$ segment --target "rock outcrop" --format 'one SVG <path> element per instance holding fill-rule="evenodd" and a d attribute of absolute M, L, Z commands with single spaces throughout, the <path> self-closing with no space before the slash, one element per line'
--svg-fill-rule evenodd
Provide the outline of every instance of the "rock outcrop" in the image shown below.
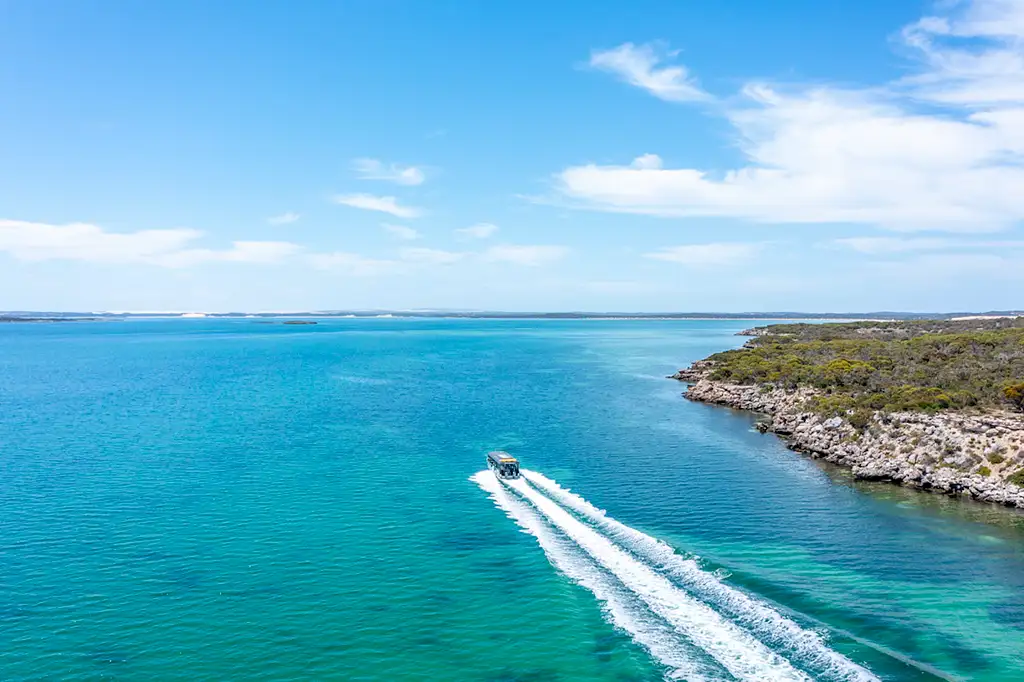
<path fill-rule="evenodd" d="M 1008 413 L 972 414 L 951 411 L 934 413 L 874 413 L 866 424 L 851 424 L 847 417 L 826 417 L 809 410 L 806 401 L 816 394 L 812 389 L 787 390 L 769 385 L 739 385 L 709 379 L 711 362 L 701 361 L 671 377 L 692 384 L 684 395 L 689 399 L 765 414 L 758 430 L 773 432 L 783 438 L 792 449 L 850 468 L 857 479 L 880 480 L 951 495 L 965 495 L 983 501 L 1024 508 L 1024 488 L 1009 482 L 1006 477 L 1024 469 L 1024 417 Z"/>
<path fill-rule="evenodd" d="M 707 360 L 701 360 L 693 363 L 690 368 L 680 370 L 674 374 L 667 377 L 673 379 L 686 382 L 694 383 L 700 380 L 705 374 L 711 370 L 713 363 Z"/>

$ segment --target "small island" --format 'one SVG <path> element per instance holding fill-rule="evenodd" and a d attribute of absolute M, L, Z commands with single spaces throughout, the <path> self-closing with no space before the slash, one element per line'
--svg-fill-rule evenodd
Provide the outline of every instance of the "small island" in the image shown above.
<path fill-rule="evenodd" d="M 1024 508 L 1024 317 L 815 324 L 782 324 L 758 327 L 740 333 L 752 337 L 742 348 L 715 354 L 672 376 L 691 385 L 684 395 L 692 400 L 763 413 L 758 429 L 780 435 L 792 449 L 850 468 L 858 479 L 888 481 L 921 489 Z"/>
<path fill-rule="evenodd" d="M 0 323 L 44 323 L 67 322 L 100 321 L 100 318 L 94 317 L 78 317 L 62 316 L 42 317 L 24 316 L 0 314 Z"/>

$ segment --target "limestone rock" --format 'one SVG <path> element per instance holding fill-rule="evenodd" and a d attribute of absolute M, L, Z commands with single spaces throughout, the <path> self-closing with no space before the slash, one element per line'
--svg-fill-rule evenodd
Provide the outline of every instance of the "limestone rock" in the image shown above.
<path fill-rule="evenodd" d="M 964 494 L 985 501 L 1024 508 L 1024 489 L 1004 480 L 1024 465 L 1024 416 L 1009 413 L 977 415 L 954 412 L 875 414 L 866 428 L 858 431 L 842 415 L 824 419 L 807 409 L 807 400 L 816 394 L 810 389 L 789 390 L 773 386 L 739 385 L 709 379 L 711 364 L 703 361 L 684 371 L 691 384 L 685 396 L 692 400 L 762 413 L 764 417 L 756 426 L 760 432 L 770 431 L 784 438 L 792 449 L 850 468 L 856 478 L 864 480 L 884 480 L 952 495 Z"/>

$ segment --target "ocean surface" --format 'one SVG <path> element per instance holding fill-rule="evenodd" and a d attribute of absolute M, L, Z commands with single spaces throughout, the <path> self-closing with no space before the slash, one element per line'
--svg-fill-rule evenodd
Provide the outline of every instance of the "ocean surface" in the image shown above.
<path fill-rule="evenodd" d="M 756 433 L 752 416 L 685 401 L 667 374 L 708 353 L 740 345 L 743 321 L 321 320 L 316 327 L 203 319 L 0 325 L 0 680 L 407 680 L 505 682 L 688 680 L 1024 680 L 1024 514 L 851 479 L 848 475 L 789 451 L 773 436 Z M 528 475 L 508 485 L 482 470 L 489 449 L 506 449 L 520 458 Z"/>

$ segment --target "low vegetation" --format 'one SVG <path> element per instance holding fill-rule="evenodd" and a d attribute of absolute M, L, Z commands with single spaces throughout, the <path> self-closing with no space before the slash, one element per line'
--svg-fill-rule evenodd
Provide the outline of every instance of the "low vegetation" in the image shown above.
<path fill-rule="evenodd" d="M 804 386 L 817 389 L 814 408 L 821 413 L 852 415 L 854 421 L 867 421 L 872 411 L 935 411 L 953 409 L 1000 407 L 1024 411 L 1024 318 L 989 320 L 933 320 L 828 324 L 784 324 L 750 330 L 757 335 L 741 349 L 714 354 L 710 378 L 734 383 L 771 385 L 793 389 Z"/>
<path fill-rule="evenodd" d="M 1016 410 L 1024 412 L 1024 382 L 1005 386 L 1003 390 L 1004 397 Z"/>
<path fill-rule="evenodd" d="M 1024 329 L 1024 316 L 1008 318 L 984 319 L 978 318 L 938 320 L 934 319 L 887 321 L 862 321 L 843 323 L 815 324 L 801 323 L 779 324 L 756 327 L 741 333 L 747 335 L 768 334 L 775 337 L 792 336 L 806 341 L 815 340 L 859 339 L 870 338 L 885 340 L 903 340 L 927 334 L 953 334 L 1010 329 Z"/>

